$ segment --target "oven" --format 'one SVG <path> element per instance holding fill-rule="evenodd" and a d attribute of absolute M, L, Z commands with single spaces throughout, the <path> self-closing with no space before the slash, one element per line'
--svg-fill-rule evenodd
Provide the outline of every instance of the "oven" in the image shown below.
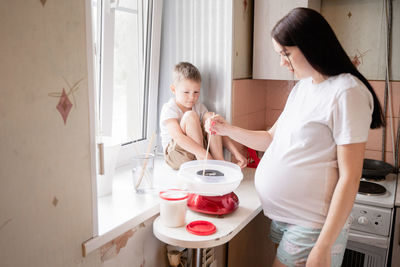
<path fill-rule="evenodd" d="M 389 174 L 384 179 L 371 181 L 362 178 L 359 191 L 356 198 L 350 217 L 351 223 L 348 241 L 342 265 L 342 267 L 386 267 L 388 262 L 388 256 L 390 248 L 390 241 L 393 218 L 394 210 L 395 194 L 397 179 L 396 174 Z"/>

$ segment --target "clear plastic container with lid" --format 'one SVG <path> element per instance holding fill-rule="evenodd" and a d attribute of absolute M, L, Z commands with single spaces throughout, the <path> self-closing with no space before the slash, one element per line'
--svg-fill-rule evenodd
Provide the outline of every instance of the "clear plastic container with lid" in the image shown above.
<path fill-rule="evenodd" d="M 185 225 L 186 221 L 187 200 L 189 195 L 184 191 L 177 189 L 168 189 L 170 190 L 161 191 L 159 194 L 161 200 L 160 205 L 160 218 L 163 224 L 168 227 L 179 227 Z"/>

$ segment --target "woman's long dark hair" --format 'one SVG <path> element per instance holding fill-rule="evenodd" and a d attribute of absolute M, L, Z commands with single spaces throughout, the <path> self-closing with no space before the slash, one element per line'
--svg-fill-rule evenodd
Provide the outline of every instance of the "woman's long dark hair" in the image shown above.
<path fill-rule="evenodd" d="M 349 73 L 355 76 L 362 81 L 372 94 L 374 102 L 374 107 L 372 117 L 372 121 L 370 127 L 374 129 L 385 125 L 385 121 L 379 101 L 372 87 L 365 77 L 357 70 L 344 50 L 341 45 L 332 29 L 326 20 L 317 12 L 311 9 L 305 8 L 295 8 L 284 17 L 278 21 L 271 32 L 271 35 L 277 43 L 283 46 L 297 46 L 314 69 L 323 75 L 329 76 L 333 76 L 345 73 Z"/>

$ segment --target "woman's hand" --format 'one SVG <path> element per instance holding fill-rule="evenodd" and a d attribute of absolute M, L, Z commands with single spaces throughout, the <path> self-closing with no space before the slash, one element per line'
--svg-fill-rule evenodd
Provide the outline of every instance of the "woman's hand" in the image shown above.
<path fill-rule="evenodd" d="M 229 132 L 229 128 L 230 124 L 222 117 L 220 115 L 216 115 L 206 120 L 205 124 L 205 128 L 208 133 L 221 135 L 222 136 L 227 136 Z"/>
<path fill-rule="evenodd" d="M 307 259 L 306 266 L 307 267 L 321 267 L 319 266 L 330 267 L 331 265 L 331 251 L 330 247 L 322 248 L 315 246 L 311 251 Z"/>

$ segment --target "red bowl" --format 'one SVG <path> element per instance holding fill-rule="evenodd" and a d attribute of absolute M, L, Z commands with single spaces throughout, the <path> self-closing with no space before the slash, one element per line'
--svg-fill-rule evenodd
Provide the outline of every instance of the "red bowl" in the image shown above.
<path fill-rule="evenodd" d="M 188 208 L 194 211 L 202 213 L 217 215 L 223 215 L 228 214 L 234 211 L 238 208 L 239 204 L 239 200 L 237 196 L 234 192 L 232 192 L 225 195 L 219 196 L 205 196 L 194 194 L 190 194 L 188 200 L 187 204 Z"/>

